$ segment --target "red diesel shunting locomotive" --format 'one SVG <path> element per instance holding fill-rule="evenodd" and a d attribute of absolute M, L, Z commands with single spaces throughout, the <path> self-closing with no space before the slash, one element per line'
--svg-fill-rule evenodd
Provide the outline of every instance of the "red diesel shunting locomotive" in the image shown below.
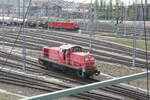
<path fill-rule="evenodd" d="M 93 74 L 98 75 L 100 73 L 95 66 L 95 56 L 92 54 L 87 53 L 83 52 L 83 49 L 79 46 L 68 44 L 64 44 L 66 45 L 63 45 L 59 47 L 43 47 L 41 53 L 40 57 L 39 58 L 39 63 L 44 65 L 48 65 L 48 67 L 55 67 L 62 70 L 64 72 L 68 70 L 71 70 L 77 73 L 75 74 L 79 77 L 85 78 L 95 75 Z"/>

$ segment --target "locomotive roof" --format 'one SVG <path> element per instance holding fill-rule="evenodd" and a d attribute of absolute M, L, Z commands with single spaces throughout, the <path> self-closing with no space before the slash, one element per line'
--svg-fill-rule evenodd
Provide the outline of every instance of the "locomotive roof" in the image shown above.
<path fill-rule="evenodd" d="M 92 54 L 83 52 L 75 52 L 74 54 L 81 56 L 94 56 Z"/>
<path fill-rule="evenodd" d="M 79 47 L 81 46 L 69 44 L 65 44 L 59 47 L 61 48 L 59 49 L 63 49 L 61 50 L 65 49 L 69 49 L 77 46 Z"/>
<path fill-rule="evenodd" d="M 81 56 L 85 56 L 89 54 L 88 53 L 82 52 L 76 52 L 74 53 Z"/>

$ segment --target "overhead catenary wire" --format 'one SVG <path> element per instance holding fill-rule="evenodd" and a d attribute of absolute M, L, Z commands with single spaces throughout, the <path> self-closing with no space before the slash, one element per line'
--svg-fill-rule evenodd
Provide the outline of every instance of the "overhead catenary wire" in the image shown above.
<path fill-rule="evenodd" d="M 5 13 L 4 8 L 4 4 L 3 4 L 2 8 L 2 12 L 3 20 L 2 18 L 3 22 L 2 25 L 3 29 L 2 27 L 3 34 L 2 34 L 4 38 L 5 33 L 4 26 L 4 21 Z M 4 44 L 5 40 L 4 40 L 2 44 L 2 50 L 4 50 L 5 46 Z"/>
<path fill-rule="evenodd" d="M 23 60 L 23 64 L 22 67 L 24 68 L 22 68 L 24 72 L 26 68 L 26 62 L 25 64 L 26 60 L 26 46 L 25 48 L 26 43 L 26 39 L 23 35 L 23 39 L 22 37 L 23 40 L 22 49 Z M 23 19 L 25 19 L 25 0 L 23 0 Z M 24 31 L 25 23 L 23 23 L 22 33 L 24 36 Z"/>
<path fill-rule="evenodd" d="M 14 48 L 15 48 L 15 43 L 16 45 L 17 41 L 19 38 L 21 34 L 21 31 L 24 25 L 25 21 L 26 18 L 31 4 L 31 0 L 30 0 L 28 4 L 28 6 L 23 19 L 22 24 L 21 24 L 19 29 L 17 33 L 17 36 L 13 44 L 11 49 L 10 50 L 9 54 L 6 58 L 5 63 L 4 61 L 3 67 L 0 68 L 0 70 L 3 69 L 7 62 L 12 53 Z"/>
<path fill-rule="evenodd" d="M 132 66 L 135 66 L 136 60 L 136 43 L 137 39 L 136 41 L 136 36 L 138 32 L 137 31 L 137 20 L 136 16 L 138 15 L 137 12 L 137 6 L 138 5 L 136 5 L 134 11 L 135 9 L 135 19 L 133 20 L 135 20 L 133 24 L 133 27 L 135 25 L 134 29 L 135 31 L 132 36 L 133 39 L 132 40 L 133 51 L 131 52 L 133 52 L 132 57 Z M 135 0 L 135 3 L 137 4 L 137 0 Z"/>
<path fill-rule="evenodd" d="M 143 0 L 141 0 L 142 8 L 143 15 L 142 13 L 143 17 L 144 30 L 144 34 L 145 46 L 145 54 L 146 64 L 145 65 L 147 69 L 147 100 L 150 100 L 150 96 L 148 95 L 150 95 L 149 90 L 149 78 L 148 73 L 149 69 L 148 64 L 148 55 L 147 51 L 148 51 L 147 43 L 147 39 L 146 28 L 145 18 L 147 17 L 144 17 L 148 15 L 147 14 L 145 11 L 146 5 L 147 7 L 146 2 L 146 0 L 145 1 L 145 7 L 144 9 L 144 5 Z"/>

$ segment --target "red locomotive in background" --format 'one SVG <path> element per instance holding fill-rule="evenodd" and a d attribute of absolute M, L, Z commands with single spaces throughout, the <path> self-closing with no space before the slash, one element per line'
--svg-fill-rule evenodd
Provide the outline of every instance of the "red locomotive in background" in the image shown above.
<path fill-rule="evenodd" d="M 79 30 L 79 27 L 76 23 L 72 22 L 67 22 L 55 21 L 57 22 L 53 21 L 55 22 L 48 22 L 48 26 L 51 28 L 56 29 L 60 29 L 72 31 L 76 31 Z"/>
<path fill-rule="evenodd" d="M 79 46 L 67 44 L 63 45 L 59 47 L 43 47 L 41 53 L 41 54 L 39 58 L 39 63 L 43 65 L 48 65 L 48 67 L 55 67 L 63 71 L 63 72 L 71 70 L 71 71 L 75 72 L 78 77 L 82 77 L 85 78 L 95 75 L 93 74 L 98 75 L 100 73 L 95 66 L 95 56 L 92 54 L 87 53 L 83 52 L 83 49 Z"/>

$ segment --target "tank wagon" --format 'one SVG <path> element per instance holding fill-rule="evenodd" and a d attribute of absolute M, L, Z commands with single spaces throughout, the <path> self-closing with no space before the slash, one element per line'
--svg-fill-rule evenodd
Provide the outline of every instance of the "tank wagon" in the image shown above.
<path fill-rule="evenodd" d="M 83 52 L 83 50 L 80 46 L 68 44 L 65 44 L 58 47 L 49 47 L 47 46 L 42 48 L 41 53 L 38 60 L 39 60 L 39 63 L 48 67 L 54 67 L 58 69 L 62 70 L 62 72 L 67 72 L 65 71 L 76 73 L 74 74 L 78 77 L 86 78 L 95 75 L 99 75 L 100 71 L 96 68 L 95 63 L 95 56 L 92 54 Z"/>
<path fill-rule="evenodd" d="M 23 19 L 19 18 L 5 17 L 0 17 L 0 25 L 11 26 L 21 25 L 23 21 Z M 27 19 L 25 19 L 25 23 L 27 23 Z"/>
<path fill-rule="evenodd" d="M 25 19 L 25 27 L 34 28 L 40 27 L 44 29 L 45 28 L 51 27 L 49 28 L 54 29 L 61 29 L 71 31 L 78 31 L 80 29 L 78 25 L 74 22 L 59 21 L 53 21 L 49 22 L 41 20 L 37 20 L 31 19 L 33 20 L 27 19 Z M 23 21 L 23 19 L 19 18 L 5 17 L 0 17 L 0 25 L 13 26 L 21 25 Z"/>

